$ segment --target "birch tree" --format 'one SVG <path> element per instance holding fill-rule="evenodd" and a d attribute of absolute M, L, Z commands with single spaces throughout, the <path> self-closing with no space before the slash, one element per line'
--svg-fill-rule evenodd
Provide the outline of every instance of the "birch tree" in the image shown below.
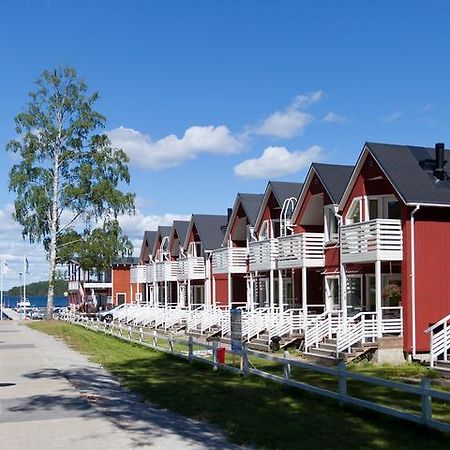
<path fill-rule="evenodd" d="M 16 194 L 14 218 L 22 227 L 22 236 L 32 242 L 41 242 L 47 251 L 49 264 L 49 283 L 47 307 L 47 318 L 51 317 L 54 305 L 54 291 L 58 253 L 57 241 L 77 230 L 82 230 L 83 236 L 87 239 L 92 229 L 110 229 L 110 224 L 116 223 L 118 215 L 134 213 L 134 194 L 121 191 L 130 181 L 127 156 L 123 150 L 112 147 L 107 135 L 101 133 L 107 119 L 93 108 L 99 97 L 98 93 L 89 93 L 86 83 L 78 77 L 75 68 L 67 67 L 44 72 L 36 82 L 36 90 L 29 94 L 29 101 L 24 110 L 15 117 L 17 138 L 7 143 L 7 150 L 14 153 L 16 162 L 9 173 L 9 189 Z M 114 234 L 108 233 L 107 239 L 121 239 L 118 233 Z"/>

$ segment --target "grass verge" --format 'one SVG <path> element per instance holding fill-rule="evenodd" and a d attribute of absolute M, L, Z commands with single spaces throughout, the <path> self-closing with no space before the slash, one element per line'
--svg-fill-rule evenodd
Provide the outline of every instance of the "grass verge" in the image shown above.
<path fill-rule="evenodd" d="M 449 435 L 430 431 L 418 426 L 354 408 L 339 408 L 336 402 L 295 389 L 289 388 L 252 376 L 245 378 L 220 371 L 214 372 L 207 366 L 200 363 L 189 363 L 176 357 L 122 341 L 116 338 L 86 330 L 79 326 L 56 321 L 46 322 L 36 322 L 30 325 L 34 329 L 62 338 L 74 349 L 88 355 L 115 375 L 120 377 L 126 387 L 140 394 L 146 401 L 196 419 L 212 423 L 220 427 L 232 442 L 240 444 L 255 444 L 258 448 L 277 449 L 307 448 L 360 449 L 440 449 L 448 447 Z M 371 393 L 369 388 L 369 396 L 387 395 L 376 391 Z"/>

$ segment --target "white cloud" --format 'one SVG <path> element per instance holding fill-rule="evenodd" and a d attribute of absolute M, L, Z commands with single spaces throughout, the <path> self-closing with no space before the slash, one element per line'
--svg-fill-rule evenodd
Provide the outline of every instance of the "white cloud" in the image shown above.
<path fill-rule="evenodd" d="M 389 123 L 394 122 L 398 120 L 403 117 L 403 113 L 399 112 L 395 112 L 382 118 L 382 121 L 386 123 Z"/>
<path fill-rule="evenodd" d="M 193 126 L 187 129 L 181 138 L 173 134 L 156 141 L 152 140 L 150 136 L 133 129 L 122 126 L 112 130 L 107 133 L 113 145 L 121 148 L 128 154 L 131 164 L 143 168 L 158 170 L 176 166 L 187 160 L 196 158 L 200 153 L 217 154 L 232 154 L 240 152 L 244 147 L 244 140 L 239 136 L 233 135 L 227 127 L 223 126 Z"/>
<path fill-rule="evenodd" d="M 319 146 L 312 146 L 304 151 L 296 151 L 290 152 L 286 147 L 267 147 L 259 158 L 245 160 L 234 167 L 234 171 L 235 175 L 241 178 L 272 178 L 295 173 L 308 166 L 321 155 L 321 149 Z"/>
<path fill-rule="evenodd" d="M 344 123 L 348 120 L 345 116 L 339 115 L 333 112 L 329 112 L 323 117 L 323 121 L 325 122 L 332 123 L 336 123 L 340 124 Z"/>
<path fill-rule="evenodd" d="M 29 262 L 29 275 L 27 275 L 27 283 L 32 282 L 40 281 L 48 279 L 48 262 L 42 244 L 31 244 L 27 241 L 22 239 L 21 232 L 21 226 L 12 219 L 13 204 L 7 204 L 2 208 L 0 208 L 0 222 L 2 225 L 0 228 L 0 257 L 4 257 L 8 265 L 8 269 L 4 275 L 4 289 L 6 290 L 13 286 L 20 285 L 20 278 L 19 273 L 23 273 L 24 269 L 23 259 L 25 255 Z M 167 213 L 163 215 L 146 215 L 137 209 L 135 216 L 129 216 L 125 215 L 119 217 L 121 226 L 125 233 L 133 244 L 134 248 L 134 254 L 138 256 L 140 249 L 143 235 L 145 230 L 155 230 L 158 225 L 171 225 L 174 220 L 190 220 L 189 215 Z"/>
<path fill-rule="evenodd" d="M 316 91 L 306 95 L 298 95 L 291 104 L 281 111 L 276 111 L 266 118 L 260 126 L 255 129 L 256 134 L 274 136 L 280 138 L 290 138 L 303 132 L 306 126 L 307 126 L 315 119 L 312 115 L 303 111 L 312 104 L 320 101 L 323 95 L 323 91 Z"/>

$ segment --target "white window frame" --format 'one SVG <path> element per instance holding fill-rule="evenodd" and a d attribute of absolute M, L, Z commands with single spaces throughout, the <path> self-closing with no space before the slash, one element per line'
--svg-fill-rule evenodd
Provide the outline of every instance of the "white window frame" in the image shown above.
<path fill-rule="evenodd" d="M 350 274 L 348 275 L 347 276 L 347 284 L 350 279 L 360 279 L 360 295 L 361 303 L 360 308 L 361 306 L 361 311 L 365 308 L 365 299 L 364 295 L 363 278 L 363 274 Z M 351 309 L 353 310 L 352 306 L 347 303 L 347 310 Z M 347 300 L 348 302 L 348 286 L 346 286 L 346 290 Z M 356 311 L 359 312 L 360 312 L 360 311 Z"/>
<path fill-rule="evenodd" d="M 200 257 L 203 249 L 202 244 L 200 241 L 193 241 L 189 243 L 188 250 L 188 256 L 195 257 Z M 197 245 L 199 245 L 200 246 L 200 254 L 198 254 L 199 252 L 197 252 Z"/>
<path fill-rule="evenodd" d="M 370 220 L 370 209 L 369 205 L 371 200 L 378 200 L 378 215 L 380 219 L 388 219 L 388 202 L 393 201 L 398 202 L 398 199 L 394 195 L 390 194 L 386 194 L 384 195 L 379 195 L 367 196 L 366 205 L 367 203 L 366 212 L 366 220 Z"/>
<path fill-rule="evenodd" d="M 127 296 L 125 292 L 117 292 L 115 295 L 116 301 L 116 305 L 119 305 L 118 298 L 119 295 L 123 295 L 124 297 L 124 304 L 127 303 Z"/>
<path fill-rule="evenodd" d="M 270 220 L 266 220 L 262 222 L 261 226 L 260 231 L 258 234 L 258 240 L 260 241 L 267 240 L 270 238 L 271 234 L 271 222 Z M 263 232 L 264 230 L 264 234 Z"/>
<path fill-rule="evenodd" d="M 338 242 L 339 238 L 339 222 L 334 209 L 334 205 L 325 205 L 324 208 L 324 239 L 325 243 Z M 336 222 L 336 229 L 334 233 L 330 233 L 330 222 L 329 220 L 331 216 Z"/>
<path fill-rule="evenodd" d="M 345 223 L 348 224 L 358 223 L 362 222 L 363 218 L 362 217 L 362 197 L 356 197 L 354 198 L 353 198 L 352 202 L 345 217 Z M 349 217 L 351 217 L 353 212 L 357 205 L 359 205 L 359 222 L 352 222 Z"/>
<path fill-rule="evenodd" d="M 335 310 L 335 305 L 337 305 L 339 310 L 341 308 L 340 289 L 340 279 L 339 275 L 325 275 L 324 279 L 325 287 L 324 292 L 325 290 L 325 311 L 331 311 Z M 337 284 L 337 299 L 336 304 L 331 296 L 331 291 L 330 286 L 328 283 L 332 280 L 336 280 Z"/>

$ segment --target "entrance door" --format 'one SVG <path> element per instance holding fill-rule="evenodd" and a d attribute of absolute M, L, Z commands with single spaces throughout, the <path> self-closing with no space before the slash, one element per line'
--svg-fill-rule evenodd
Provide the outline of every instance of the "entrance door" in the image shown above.
<path fill-rule="evenodd" d="M 347 308 L 349 316 L 354 315 L 362 311 L 363 307 L 362 282 L 362 276 L 349 276 L 347 279 Z"/>
<path fill-rule="evenodd" d="M 126 294 L 122 293 L 117 293 L 116 296 L 117 305 L 121 305 L 121 304 L 125 303 L 126 299 Z"/>
<path fill-rule="evenodd" d="M 340 310 L 339 282 L 339 277 L 325 277 L 325 287 L 326 309 L 327 311 Z"/>

